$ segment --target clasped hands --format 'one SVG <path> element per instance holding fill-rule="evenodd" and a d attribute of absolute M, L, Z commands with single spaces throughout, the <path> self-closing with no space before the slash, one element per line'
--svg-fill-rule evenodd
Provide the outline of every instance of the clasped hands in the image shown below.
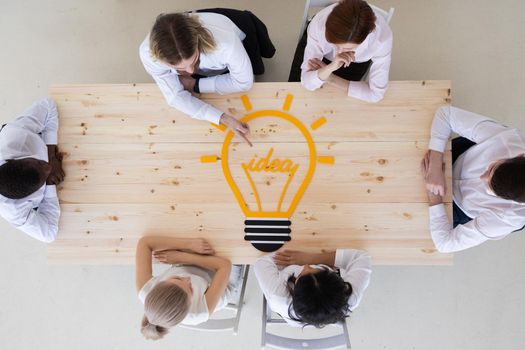
<path fill-rule="evenodd" d="M 422 160 L 420 166 L 421 173 L 425 181 L 430 206 L 442 203 L 442 196 L 444 196 L 447 190 L 445 178 L 445 164 L 443 160 L 443 153 L 432 150 L 428 150 Z"/>

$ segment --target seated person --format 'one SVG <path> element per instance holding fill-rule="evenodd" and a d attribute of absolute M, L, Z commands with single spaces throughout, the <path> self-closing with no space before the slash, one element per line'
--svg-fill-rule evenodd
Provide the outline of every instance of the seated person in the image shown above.
<path fill-rule="evenodd" d="M 390 27 L 383 17 L 375 14 L 371 7 L 363 0 L 342 0 L 323 9 L 313 17 L 297 47 L 289 77 L 289 81 L 300 81 L 305 88 L 312 91 L 318 89 L 326 83 L 334 86 L 346 92 L 349 96 L 369 102 L 378 102 L 383 98 L 388 86 L 393 36 Z M 368 81 L 361 81 L 365 75 L 369 71 Z"/>
<path fill-rule="evenodd" d="M 234 265 L 233 269 L 229 260 L 214 255 L 214 251 L 210 244 L 203 239 L 180 239 L 169 237 L 158 237 L 148 236 L 140 239 L 137 245 L 136 254 L 136 287 L 139 298 L 144 305 L 144 315 L 141 329 L 145 338 L 154 340 L 159 339 L 168 333 L 169 329 L 180 323 L 188 325 L 196 325 L 207 321 L 214 311 L 224 308 L 227 304 L 238 300 L 239 287 L 242 281 L 239 265 Z M 173 265 L 160 275 L 152 277 L 152 256 L 159 262 Z"/>
<path fill-rule="evenodd" d="M 258 281 L 270 308 L 281 316 L 288 324 L 296 326 L 310 325 L 321 327 L 344 320 L 359 304 L 369 283 L 371 271 L 371 258 L 367 252 L 353 249 L 337 249 L 337 251 L 321 253 L 310 253 L 286 250 L 261 257 L 255 262 L 254 269 Z"/>
<path fill-rule="evenodd" d="M 167 101 L 169 105 L 194 118 L 226 126 L 249 143 L 247 137 L 249 130 L 247 124 L 239 121 L 233 116 L 224 112 L 192 95 L 191 93 L 209 93 L 228 94 L 250 90 L 253 84 L 254 75 L 250 58 L 243 44 L 246 34 L 229 18 L 223 14 L 207 12 L 197 13 L 175 13 L 159 15 L 151 31 L 140 46 L 140 57 L 147 72 L 153 77 Z M 257 27 L 250 33 L 250 38 L 266 38 L 265 42 L 273 48 L 263 23 L 250 13 L 243 16 L 241 11 L 222 9 L 224 13 L 230 14 L 234 18 Z M 261 56 L 261 50 L 257 51 L 257 43 L 251 42 L 252 56 L 259 54 L 257 72 L 263 71 Z M 219 11 L 221 9 L 203 10 L 206 11 Z M 265 53 L 273 55 L 274 50 L 270 51 Z"/>
<path fill-rule="evenodd" d="M 425 179 L 429 201 L 430 228 L 433 241 L 440 252 L 451 252 L 460 251 L 480 244 L 488 240 L 500 239 L 512 232 L 522 229 L 525 224 L 525 140 L 519 130 L 505 126 L 487 117 L 450 106 L 445 106 L 438 109 L 433 120 L 429 149 L 421 164 L 422 172 Z M 452 140 L 453 174 L 452 194 L 453 198 L 453 224 L 449 221 L 441 198 L 446 191 L 443 161 L 443 153 L 452 131 L 462 137 Z"/>
<path fill-rule="evenodd" d="M 0 132 L 0 215 L 12 225 L 32 237 L 44 242 L 52 242 L 57 237 L 60 210 L 56 187 L 63 179 L 65 175 L 62 169 L 62 155 L 58 152 L 57 143 L 58 117 L 55 103 L 50 99 L 44 99 L 35 103 L 12 122 L 4 125 Z"/>

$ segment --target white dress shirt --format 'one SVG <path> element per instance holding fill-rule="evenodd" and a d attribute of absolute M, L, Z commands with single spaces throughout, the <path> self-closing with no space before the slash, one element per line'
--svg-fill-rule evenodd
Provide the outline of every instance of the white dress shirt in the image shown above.
<path fill-rule="evenodd" d="M 373 62 L 369 71 L 369 81 L 349 81 L 348 96 L 369 102 L 378 102 L 383 98 L 388 86 L 393 36 L 389 26 L 381 15 L 376 14 L 375 28 L 355 50 L 355 62 L 365 62 L 371 59 Z M 308 71 L 308 61 L 314 58 L 323 59 L 323 57 L 333 61 L 337 53 L 337 49 L 335 45 L 328 42 L 325 37 L 326 25 L 327 18 L 337 3 L 325 8 L 315 15 L 308 27 L 308 36 L 302 65 L 301 82 L 305 88 L 312 91 L 321 87 L 325 82 L 318 77 L 318 71 Z"/>
<path fill-rule="evenodd" d="M 496 161 L 515 157 L 525 152 L 525 140 L 517 129 L 504 126 L 494 120 L 484 116 L 453 107 L 447 106 L 438 109 L 433 122 L 429 148 L 443 153 L 452 131 L 476 143 L 458 158 L 453 166 L 453 200 L 464 213 L 474 219 L 463 225 L 459 225 L 453 228 L 446 214 L 443 204 L 436 205 L 429 207 L 431 236 L 438 250 L 442 252 L 451 252 L 463 250 L 480 244 L 487 240 L 494 239 L 500 239 L 512 232 L 522 228 L 525 224 L 525 204 L 501 198 L 495 195 L 480 178 L 490 165 Z"/>
<path fill-rule="evenodd" d="M 292 302 L 292 298 L 287 288 L 288 278 L 293 274 L 296 278 L 302 271 L 304 266 L 296 265 L 292 265 L 284 267 L 276 265 L 273 259 L 274 254 L 269 254 L 258 259 L 254 265 L 254 269 L 257 279 L 262 290 L 271 309 L 276 312 L 289 324 L 295 326 L 303 326 L 302 323 L 290 319 L 289 314 L 289 307 Z M 336 249 L 335 266 L 340 269 L 340 274 L 344 281 L 349 282 L 352 287 L 352 293 L 349 299 L 348 303 L 350 310 L 354 310 L 360 302 L 363 296 L 364 290 L 368 287 L 371 273 L 371 257 L 366 251 L 351 249 Z"/>
<path fill-rule="evenodd" d="M 142 288 L 139 293 L 139 298 L 143 304 L 144 303 L 147 295 L 159 282 L 178 276 L 185 277 L 190 277 L 193 292 L 188 313 L 181 323 L 187 325 L 196 325 L 205 322 L 209 319 L 209 313 L 205 297 L 205 293 L 211 283 L 213 277 L 213 273 L 207 270 L 194 266 L 174 265 L 158 276 L 151 278 Z M 228 302 L 224 294 L 220 300 L 216 309 L 218 310 L 225 307 Z"/>
<path fill-rule="evenodd" d="M 48 156 L 47 145 L 57 145 L 58 116 L 55 103 L 50 99 L 43 99 L 36 102 L 11 123 L 7 124 L 0 133 L 0 166 L 10 159 L 34 158 L 48 162 Z M 44 185 L 40 189 L 25 198 L 19 199 L 10 199 L 0 195 L 0 215 L 12 225 L 32 237 L 44 242 L 51 242 L 57 237 L 60 209 L 55 185 Z"/>
<path fill-rule="evenodd" d="M 211 32 L 216 44 L 214 51 L 208 54 L 201 53 L 198 73 L 207 77 L 199 80 L 199 88 L 201 93 L 210 93 L 227 94 L 249 90 L 253 84 L 253 73 L 251 63 L 247 53 L 242 44 L 245 34 L 227 17 L 219 14 L 211 13 L 196 13 L 191 16 L 196 16 L 203 26 Z M 169 105 L 196 119 L 205 120 L 218 124 L 222 111 L 192 95 L 189 91 L 185 90 L 179 79 L 177 71 L 166 64 L 152 57 L 149 47 L 149 34 L 140 46 L 140 58 L 146 70 L 156 82 Z M 220 74 L 228 70 L 229 74 Z"/>

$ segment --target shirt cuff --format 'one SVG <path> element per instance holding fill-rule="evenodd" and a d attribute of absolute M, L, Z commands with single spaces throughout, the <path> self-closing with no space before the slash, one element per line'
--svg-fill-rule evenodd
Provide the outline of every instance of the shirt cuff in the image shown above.
<path fill-rule="evenodd" d="M 442 140 L 432 136 L 429 142 L 428 148 L 435 151 L 443 153 L 445 151 L 448 140 Z"/>
<path fill-rule="evenodd" d="M 46 187 L 44 191 L 44 197 L 47 198 L 57 198 L 57 194 L 56 187 L 55 185 L 46 185 Z"/>
<path fill-rule="evenodd" d="M 215 81 L 217 77 L 218 76 L 215 76 L 211 77 L 201 78 L 199 81 L 199 89 L 201 93 L 211 93 L 216 92 L 215 85 Z"/>
<path fill-rule="evenodd" d="M 334 264 L 336 267 L 339 267 L 343 265 L 343 260 L 344 250 L 342 249 L 336 249 L 335 259 Z"/>
<path fill-rule="evenodd" d="M 45 144 L 48 145 L 57 145 L 58 138 L 57 135 L 57 131 L 55 130 L 51 130 L 49 131 L 43 131 L 42 134 L 42 138 Z"/>
<path fill-rule="evenodd" d="M 301 78 L 302 85 L 307 89 L 311 91 L 319 89 L 325 82 L 318 77 L 318 71 L 311 71 L 303 73 L 303 74 Z"/>
<path fill-rule="evenodd" d="M 210 122 L 219 125 L 220 123 L 220 118 L 223 113 L 222 111 L 210 105 L 206 112 L 205 119 Z"/>
<path fill-rule="evenodd" d="M 436 204 L 438 205 L 430 206 L 429 209 L 429 214 L 430 220 L 436 219 L 444 216 L 447 217 L 447 215 L 444 204 Z"/>

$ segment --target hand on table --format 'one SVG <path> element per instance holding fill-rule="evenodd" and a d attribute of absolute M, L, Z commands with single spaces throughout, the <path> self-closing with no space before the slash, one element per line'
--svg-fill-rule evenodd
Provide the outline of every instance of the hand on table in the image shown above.
<path fill-rule="evenodd" d="M 426 184 L 427 191 L 432 194 L 442 196 L 446 193 L 445 168 L 445 164 L 442 159 L 442 153 L 440 156 L 439 152 L 435 152 L 438 154 L 433 154 L 431 150 L 428 150 L 425 155 L 421 162 L 421 172 Z"/>
<path fill-rule="evenodd" d="M 58 151 L 58 147 L 54 145 L 48 145 L 48 161 L 52 168 L 52 169 L 46 181 L 46 184 L 51 185 L 57 185 L 62 182 L 65 176 L 65 173 L 62 167 L 63 154 Z"/>
<path fill-rule="evenodd" d="M 251 148 L 252 144 L 248 138 L 250 132 L 248 124 L 240 121 L 234 117 L 230 115 L 223 113 L 220 119 L 220 124 L 225 125 L 237 135 L 241 137 Z"/>
<path fill-rule="evenodd" d="M 168 264 L 174 264 L 181 263 L 183 262 L 183 258 L 187 253 L 177 250 L 164 250 L 162 251 L 154 251 L 152 254 L 154 259 L 157 261 L 161 263 Z"/>
<path fill-rule="evenodd" d="M 189 249 L 190 250 L 195 253 L 205 255 L 212 255 L 216 254 L 210 243 L 204 239 L 200 238 L 195 238 L 197 239 L 192 239 L 190 240 Z"/>

